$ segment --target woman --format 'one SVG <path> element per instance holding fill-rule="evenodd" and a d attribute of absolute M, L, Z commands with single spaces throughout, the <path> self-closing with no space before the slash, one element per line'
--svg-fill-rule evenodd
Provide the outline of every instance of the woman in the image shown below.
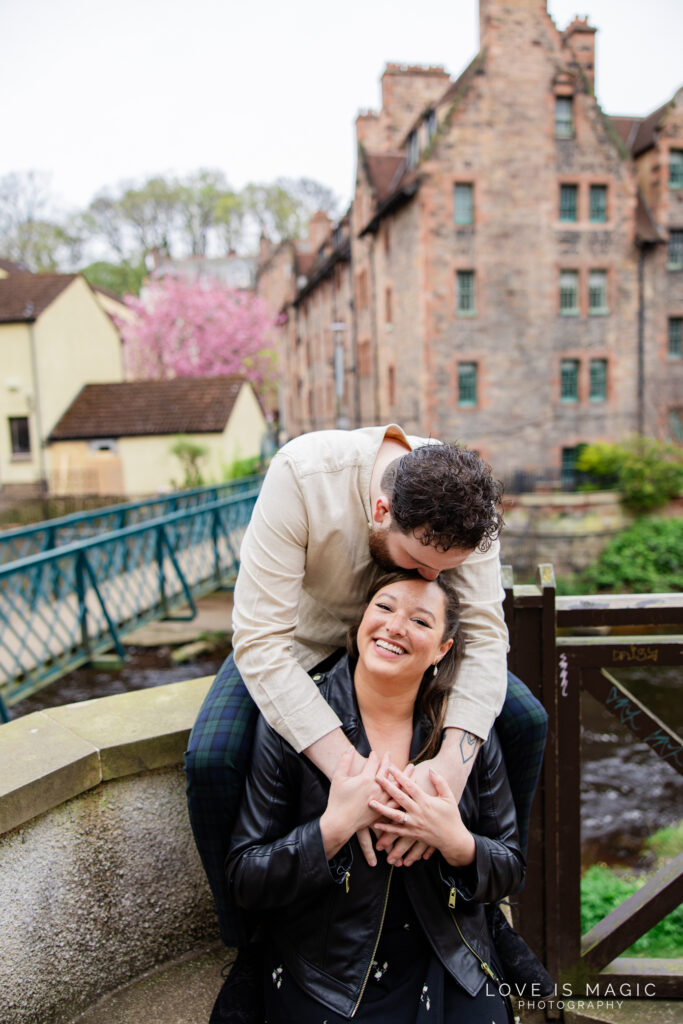
<path fill-rule="evenodd" d="M 445 706 L 458 659 L 457 596 L 446 580 L 427 581 L 408 573 L 395 573 L 378 580 L 353 641 L 352 653 L 317 680 L 356 751 L 366 759 L 362 771 L 354 774 L 354 753 L 342 758 L 331 783 L 260 719 L 244 798 L 232 840 L 226 871 L 237 904 L 257 913 L 267 945 L 266 1019 L 271 1024 L 338 1024 L 348 1020 L 419 1024 L 429 1021 L 508 1024 L 510 1009 L 496 987 L 498 970 L 482 903 L 499 900 L 519 886 L 525 870 L 517 839 L 514 809 L 497 739 L 493 733 L 479 753 L 459 807 L 443 779 L 432 772 L 433 796 L 422 792 L 410 779 L 412 762 L 433 756 L 440 742 Z M 408 868 L 395 869 L 383 854 L 371 868 L 357 846 L 356 831 L 370 824 L 378 831 L 418 836 L 438 852 Z"/>

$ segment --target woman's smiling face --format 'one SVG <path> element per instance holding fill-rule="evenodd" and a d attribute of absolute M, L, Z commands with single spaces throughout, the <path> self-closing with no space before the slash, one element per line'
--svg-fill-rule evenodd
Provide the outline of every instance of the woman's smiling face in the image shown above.
<path fill-rule="evenodd" d="M 387 675 L 419 682 L 427 668 L 440 660 L 454 643 L 451 638 L 443 639 L 445 624 L 445 596 L 438 583 L 421 579 L 409 579 L 390 583 L 374 595 L 365 611 L 357 633 L 359 661 L 367 671 L 375 675 Z"/>

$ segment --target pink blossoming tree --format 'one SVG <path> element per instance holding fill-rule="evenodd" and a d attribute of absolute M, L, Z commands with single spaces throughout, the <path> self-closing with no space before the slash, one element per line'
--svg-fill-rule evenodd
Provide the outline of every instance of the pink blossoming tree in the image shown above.
<path fill-rule="evenodd" d="M 130 320 L 119 320 L 118 324 L 124 344 L 124 359 L 127 379 L 167 379 L 182 376 L 213 376 L 236 373 L 245 375 L 261 393 L 273 386 L 275 357 L 270 334 L 272 319 L 263 300 L 250 292 L 228 289 L 214 281 L 191 282 L 170 276 L 146 287 L 141 299 L 129 295 L 124 301 L 134 315 Z"/>

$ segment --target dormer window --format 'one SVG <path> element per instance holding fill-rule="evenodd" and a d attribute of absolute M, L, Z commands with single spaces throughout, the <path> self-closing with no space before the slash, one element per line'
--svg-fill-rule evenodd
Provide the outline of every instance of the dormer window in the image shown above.
<path fill-rule="evenodd" d="M 415 130 L 410 133 L 408 140 L 408 155 L 407 153 L 408 166 L 412 168 L 418 165 L 419 159 L 419 145 L 418 134 Z"/>
<path fill-rule="evenodd" d="M 555 138 L 572 138 L 574 135 L 573 112 L 573 100 L 571 96 L 555 96 Z"/>

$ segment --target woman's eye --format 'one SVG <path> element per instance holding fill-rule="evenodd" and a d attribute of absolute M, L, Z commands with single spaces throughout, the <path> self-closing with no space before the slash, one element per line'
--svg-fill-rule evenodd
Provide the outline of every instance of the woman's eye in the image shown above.
<path fill-rule="evenodd" d="M 377 602 L 376 607 L 386 611 L 391 611 L 391 607 L 386 604 L 381 602 Z"/>
<path fill-rule="evenodd" d="M 426 622 L 426 621 L 419 618 L 416 618 L 412 621 L 415 621 L 418 625 L 430 628 L 430 624 Z"/>

